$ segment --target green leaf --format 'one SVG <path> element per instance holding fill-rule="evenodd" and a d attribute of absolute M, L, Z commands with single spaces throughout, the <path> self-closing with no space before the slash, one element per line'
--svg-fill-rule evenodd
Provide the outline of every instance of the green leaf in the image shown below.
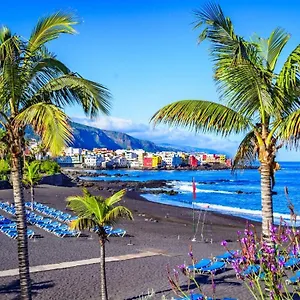
<path fill-rule="evenodd" d="M 28 50 L 27 48 L 28 53 L 33 53 L 40 48 L 50 41 L 58 38 L 62 34 L 75 34 L 76 32 L 73 26 L 79 23 L 75 20 L 73 15 L 60 12 L 58 12 L 46 17 L 40 19 L 37 24 L 32 33 L 28 43 Z"/>
<path fill-rule="evenodd" d="M 201 131 L 205 133 L 212 132 L 226 136 L 232 133 L 242 133 L 251 127 L 251 122 L 245 118 L 239 113 L 223 105 L 207 101 L 197 100 L 184 100 L 176 102 L 167 105 L 154 114 L 151 120 L 155 125 L 161 123 L 171 126 L 176 126 L 185 127 L 196 132 Z"/>

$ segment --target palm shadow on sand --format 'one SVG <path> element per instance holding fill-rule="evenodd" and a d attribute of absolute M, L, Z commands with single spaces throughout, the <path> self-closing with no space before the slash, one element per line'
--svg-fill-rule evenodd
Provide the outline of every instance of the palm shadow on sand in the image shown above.
<path fill-rule="evenodd" d="M 19 300 L 20 298 L 20 284 L 19 280 L 14 280 L 9 283 L 5 285 L 0 285 L 0 299 L 1 297 L 2 299 L 1 294 L 10 294 L 14 295 L 14 298 L 10 298 L 13 300 Z M 35 296 L 41 291 L 45 289 L 53 288 L 56 285 L 52 282 L 54 281 L 46 281 L 36 282 L 32 281 L 32 295 L 36 295 Z"/>

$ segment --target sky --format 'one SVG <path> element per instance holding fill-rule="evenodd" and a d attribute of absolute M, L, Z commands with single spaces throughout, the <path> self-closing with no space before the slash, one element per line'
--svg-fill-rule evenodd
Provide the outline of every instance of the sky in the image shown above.
<path fill-rule="evenodd" d="M 78 34 L 71 36 L 64 36 L 49 44 L 49 49 L 73 71 L 91 80 L 97 81 L 109 88 L 112 95 L 112 108 L 109 117 L 101 115 L 92 121 L 86 118 L 80 108 L 75 106 L 66 108 L 67 114 L 74 120 L 103 129 L 122 131 L 138 138 L 146 139 L 156 142 L 216 149 L 233 154 L 242 136 L 235 135 L 225 138 L 210 134 L 195 134 L 182 129 L 160 126 L 153 128 L 149 121 L 155 112 L 165 105 L 178 100 L 195 99 L 218 101 L 218 96 L 213 78 L 212 63 L 209 56 L 209 43 L 196 44 L 200 31 L 193 29 L 194 16 L 193 11 L 208 2 L 200 0 L 115 0 L 29 1 L 16 1 L 13 6 L 7 1 L 1 4 L 0 25 L 6 25 L 15 33 L 27 38 L 39 18 L 59 10 L 75 14 L 79 23 L 76 27 Z M 300 40 L 299 22 L 300 0 L 239 0 L 222 0 L 218 1 L 226 15 L 230 17 L 238 34 L 248 38 L 255 33 L 266 38 L 277 26 L 282 27 L 292 35 L 279 63 L 283 64 L 288 54 L 296 47 Z M 282 161 L 300 160 L 299 152 L 282 149 L 277 158 Z"/>

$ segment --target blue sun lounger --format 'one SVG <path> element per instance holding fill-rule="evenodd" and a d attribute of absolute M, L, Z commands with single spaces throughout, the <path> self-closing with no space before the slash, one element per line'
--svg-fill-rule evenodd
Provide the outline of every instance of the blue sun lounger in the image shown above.
<path fill-rule="evenodd" d="M 215 256 L 214 259 L 217 261 L 221 261 L 232 262 L 238 255 L 238 251 L 226 251 L 226 252 L 220 255 Z"/>
<path fill-rule="evenodd" d="M 122 229 L 113 229 L 109 230 L 106 230 L 106 232 L 108 236 L 108 237 L 114 235 L 115 235 L 119 236 L 124 237 L 126 233 L 126 231 Z"/>
<path fill-rule="evenodd" d="M 292 284 L 296 284 L 300 282 L 300 270 L 298 270 L 295 274 L 295 275 L 291 277 L 286 280 L 286 283 L 290 285 Z"/>
<path fill-rule="evenodd" d="M 290 258 L 285 262 L 284 267 L 287 268 L 293 268 L 297 267 L 300 263 L 300 258 L 296 257 L 292 257 Z"/>
<path fill-rule="evenodd" d="M 205 267 L 207 267 L 207 266 L 212 264 L 212 261 L 209 259 L 205 258 L 192 265 L 188 266 L 187 268 L 191 271 L 196 271 Z"/>
<path fill-rule="evenodd" d="M 217 261 L 218 262 L 213 262 L 212 264 L 207 266 L 200 269 L 199 268 L 199 273 L 203 274 L 206 273 L 215 273 L 219 271 L 225 270 L 226 266 L 226 264 L 225 262 Z"/>
<path fill-rule="evenodd" d="M 201 300 L 205 299 L 203 295 L 201 294 L 192 294 L 188 296 L 183 298 L 173 298 L 173 300 Z M 213 299 L 209 297 L 210 298 L 206 298 L 209 300 L 213 300 Z"/>

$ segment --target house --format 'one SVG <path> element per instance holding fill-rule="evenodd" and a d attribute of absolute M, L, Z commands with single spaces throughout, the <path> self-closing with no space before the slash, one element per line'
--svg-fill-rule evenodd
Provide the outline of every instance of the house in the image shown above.
<path fill-rule="evenodd" d="M 152 168 L 156 168 L 161 167 L 162 161 L 162 160 L 161 156 L 153 155 L 152 158 Z"/>
<path fill-rule="evenodd" d="M 143 162 L 143 167 L 146 168 L 152 168 L 152 157 L 144 157 Z"/>
<path fill-rule="evenodd" d="M 84 157 L 84 165 L 87 167 L 100 167 L 102 166 L 102 162 L 104 162 L 104 157 L 100 155 L 88 155 Z"/>
<path fill-rule="evenodd" d="M 189 158 L 189 164 L 192 168 L 193 166 L 193 168 L 198 166 L 198 161 L 196 157 L 194 155 L 190 155 Z"/>

